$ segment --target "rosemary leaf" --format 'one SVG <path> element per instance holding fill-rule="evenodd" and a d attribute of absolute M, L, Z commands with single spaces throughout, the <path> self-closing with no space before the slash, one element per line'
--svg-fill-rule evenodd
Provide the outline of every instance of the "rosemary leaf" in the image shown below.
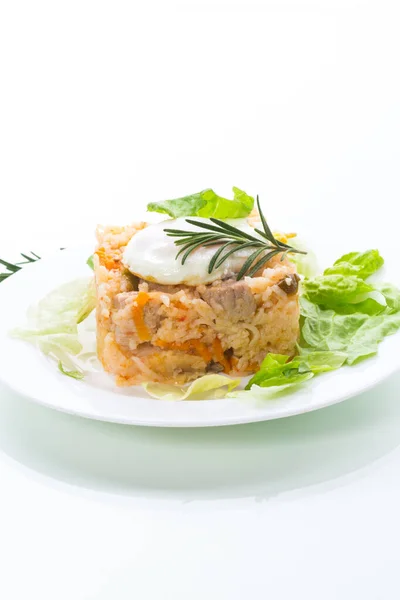
<path fill-rule="evenodd" d="M 183 245 L 176 257 L 177 258 L 188 250 L 190 250 L 190 252 L 189 253 L 194 251 L 197 247 L 202 246 L 210 240 L 211 239 L 202 237 L 201 239 L 197 239 L 193 241 L 192 240 Z M 184 261 L 182 261 L 182 264 L 184 264 Z"/>
<path fill-rule="evenodd" d="M 219 260 L 215 266 L 215 268 L 219 268 L 230 256 L 239 250 L 248 249 L 246 248 L 256 247 L 255 243 L 251 242 L 245 242 L 239 246 L 233 249 L 232 249 L 225 254 L 224 257 Z"/>
<path fill-rule="evenodd" d="M 180 239 L 175 242 L 176 247 L 177 246 L 182 246 L 184 245 L 193 243 L 193 240 L 198 241 L 196 240 L 201 241 L 202 239 L 205 243 L 216 239 L 217 241 L 221 238 L 219 236 L 215 236 L 215 234 L 207 234 L 205 233 L 201 235 L 201 236 L 197 235 L 194 237 L 188 237 L 187 235 L 186 239 Z"/>
<path fill-rule="evenodd" d="M 211 274 L 218 259 L 221 255 L 229 246 L 234 245 L 232 244 L 236 245 L 240 242 L 233 241 L 229 241 L 225 243 L 224 243 L 216 252 L 212 258 L 209 265 L 208 269 L 208 273 Z M 235 247 L 234 252 L 238 249 Z"/>
<path fill-rule="evenodd" d="M 265 253 L 265 249 L 266 248 L 262 247 L 258 249 L 255 252 L 250 255 L 243 265 L 237 276 L 237 280 L 240 280 L 247 273 L 254 262 L 264 251 Z"/>
<path fill-rule="evenodd" d="M 1 264 L 7 268 L 7 269 L 13 273 L 14 273 L 20 270 L 22 268 L 18 266 L 18 265 L 10 263 L 1 259 L 0 260 L 0 264 Z"/>
<path fill-rule="evenodd" d="M 40 259 L 40 257 L 32 252 L 31 253 L 35 258 L 26 254 L 21 253 L 21 255 L 25 260 L 14 264 L 4 260 L 0 258 L 0 265 L 6 266 L 7 271 L 0 273 L 0 282 L 1 282 L 22 269 L 22 266 L 36 261 Z"/>
<path fill-rule="evenodd" d="M 260 206 L 259 196 L 257 194 L 257 205 L 264 231 L 267 238 L 267 239 L 275 245 L 279 245 L 277 241 L 274 237 L 272 232 L 269 227 Z"/>
<path fill-rule="evenodd" d="M 181 263 L 182 265 L 185 264 L 186 261 L 190 254 L 199 247 L 204 245 L 204 243 L 202 242 L 197 242 L 199 243 L 192 244 L 186 251 L 183 255 Z"/>
<path fill-rule="evenodd" d="M 32 263 L 30 262 L 35 262 L 35 259 L 23 253 L 21 253 L 21 256 L 26 259 L 27 262 Z M 26 264 L 24 263 L 18 263 L 21 264 Z"/>
<path fill-rule="evenodd" d="M 227 234 L 227 232 L 224 228 L 218 227 L 211 225 L 208 223 L 204 223 L 187 219 L 186 218 L 186 222 L 190 224 L 195 225 L 201 228 L 206 229 L 210 231 L 214 231 L 220 234 L 225 235 Z M 229 234 L 232 236 L 232 233 L 234 233 L 238 239 L 242 239 L 243 237 L 247 237 L 245 233 L 235 228 L 234 229 L 235 231 Z M 196 234 L 196 232 L 187 232 L 190 234 Z"/>
<path fill-rule="evenodd" d="M 260 270 L 262 266 L 263 266 L 276 255 L 280 253 L 282 251 L 279 249 L 271 251 L 264 256 L 248 271 L 247 276 L 252 277 Z"/>

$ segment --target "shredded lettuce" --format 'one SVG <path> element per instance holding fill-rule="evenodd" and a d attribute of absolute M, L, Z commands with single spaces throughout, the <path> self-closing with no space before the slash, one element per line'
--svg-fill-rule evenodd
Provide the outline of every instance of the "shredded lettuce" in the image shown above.
<path fill-rule="evenodd" d="M 224 397 L 227 393 L 231 391 L 240 384 L 240 379 L 233 380 L 223 375 L 211 374 L 199 378 L 188 386 L 182 386 L 154 383 L 146 383 L 142 385 L 149 395 L 157 399 L 173 401 L 215 399 Z"/>
<path fill-rule="evenodd" d="M 229 200 L 217 195 L 212 189 L 208 189 L 180 198 L 158 202 L 149 203 L 147 207 L 147 211 L 162 213 L 174 218 L 189 216 L 195 216 L 208 218 L 212 217 L 220 219 L 237 218 L 243 218 L 249 215 L 254 206 L 254 198 L 238 188 L 233 187 L 234 200 Z"/>
<path fill-rule="evenodd" d="M 16 329 L 11 332 L 12 336 L 29 342 L 37 346 L 43 353 L 57 361 L 59 370 L 67 376 L 82 379 L 84 372 L 75 359 L 82 352 L 83 348 L 78 335 L 78 325 L 86 319 L 95 307 L 95 289 L 93 277 L 74 280 L 55 289 L 46 296 L 35 306 L 28 310 L 28 321 L 26 327 Z"/>

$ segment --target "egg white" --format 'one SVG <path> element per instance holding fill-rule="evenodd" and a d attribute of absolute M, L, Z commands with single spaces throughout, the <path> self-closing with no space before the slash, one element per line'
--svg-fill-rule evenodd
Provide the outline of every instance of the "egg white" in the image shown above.
<path fill-rule="evenodd" d="M 200 228 L 186 222 L 186 218 L 177 218 L 150 225 L 144 229 L 139 231 L 132 237 L 123 254 L 123 263 L 129 271 L 145 280 L 167 285 L 185 284 L 191 286 L 210 283 L 216 280 L 228 278 L 238 272 L 246 259 L 255 249 L 248 249 L 240 250 L 232 255 L 218 268 L 208 274 L 208 267 L 211 259 L 217 250 L 217 246 L 205 247 L 200 247 L 189 256 L 184 265 L 181 264 L 181 256 L 177 261 L 176 256 L 179 249 L 174 242 L 177 238 L 167 236 L 163 229 L 169 228 L 188 231 L 200 231 Z M 232 219 L 225 221 L 236 227 L 258 237 L 246 219 Z M 210 222 L 209 219 L 195 217 L 195 221 Z"/>

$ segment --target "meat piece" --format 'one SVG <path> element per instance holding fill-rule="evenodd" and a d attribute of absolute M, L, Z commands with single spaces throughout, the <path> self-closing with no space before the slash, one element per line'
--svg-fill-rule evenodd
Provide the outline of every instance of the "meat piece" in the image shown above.
<path fill-rule="evenodd" d="M 181 285 L 164 285 L 154 282 L 147 281 L 140 279 L 138 284 L 143 284 L 143 283 L 147 284 L 147 292 L 159 292 L 167 294 L 174 294 L 180 291 L 185 289 L 185 286 Z"/>
<path fill-rule="evenodd" d="M 146 303 L 146 304 L 143 308 L 143 315 L 145 324 L 149 330 L 153 333 L 159 328 L 161 321 L 161 317 L 159 313 L 159 310 L 161 303 L 153 299 Z"/>
<path fill-rule="evenodd" d="M 136 295 L 136 293 L 128 292 L 121 292 L 123 293 L 116 294 L 113 298 L 113 308 L 117 310 L 121 310 L 125 308 L 127 304 L 133 302 L 133 300 Z"/>
<path fill-rule="evenodd" d="M 223 316 L 224 314 L 233 322 L 248 320 L 253 316 L 256 310 L 256 303 L 253 295 L 248 285 L 244 281 L 228 280 L 199 288 L 199 292 L 202 299 L 210 305 L 218 316 Z"/>
<path fill-rule="evenodd" d="M 122 292 L 113 297 L 113 308 L 119 312 L 113 314 L 113 320 L 117 327 L 121 329 L 121 332 L 126 333 L 132 332 L 135 328 L 132 315 L 133 304 L 137 296 L 137 292 Z M 162 301 L 152 298 L 143 307 L 143 315 L 144 323 L 151 333 L 155 333 L 159 326 L 161 321 L 161 317 L 158 313 Z"/>
<path fill-rule="evenodd" d="M 298 284 L 300 280 L 299 276 L 295 273 L 287 276 L 278 283 L 278 286 L 288 295 L 293 295 L 297 293 L 298 289 Z"/>

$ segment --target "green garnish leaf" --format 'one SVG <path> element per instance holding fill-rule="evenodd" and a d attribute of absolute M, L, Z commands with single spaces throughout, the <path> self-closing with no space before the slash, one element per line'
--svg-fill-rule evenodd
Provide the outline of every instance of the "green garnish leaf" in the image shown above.
<path fill-rule="evenodd" d="M 364 281 L 383 265 L 383 260 L 378 251 L 373 250 L 362 253 L 349 253 L 338 260 L 332 268 L 326 270 L 324 275 L 305 280 L 302 284 L 303 292 L 300 301 L 302 320 L 301 334 L 303 347 L 298 348 L 299 355 L 290 360 L 288 356 L 268 354 L 261 365 L 259 372 L 254 375 L 246 388 L 260 394 L 262 388 L 294 386 L 307 380 L 320 373 L 340 368 L 344 364 L 352 365 L 377 353 L 378 345 L 386 336 L 393 334 L 400 329 L 400 290 L 391 284 L 375 284 Z M 235 398 L 240 396 L 234 393 Z"/>
<path fill-rule="evenodd" d="M 276 354 L 268 354 L 262 363 L 259 370 L 251 379 L 245 389 L 249 391 L 254 384 L 260 387 L 276 387 L 297 385 L 306 381 L 318 374 L 336 369 L 342 366 L 346 360 L 347 355 L 341 352 L 331 351 L 309 351 L 305 350 L 291 360 L 289 356 Z"/>
<path fill-rule="evenodd" d="M 13 274 L 21 270 L 22 266 L 29 263 L 35 262 L 40 259 L 40 256 L 31 251 L 30 255 L 25 254 L 21 252 L 21 256 L 26 260 L 14 264 L 4 260 L 0 258 L 0 265 L 4 266 L 7 270 L 4 272 L 0 273 L 0 283 L 6 279 Z"/>
<path fill-rule="evenodd" d="M 59 334 L 75 334 L 77 326 L 80 323 L 91 313 L 95 306 L 95 290 L 93 278 L 83 278 L 62 285 L 48 294 L 35 306 L 30 308 L 28 312 L 28 327 L 24 329 L 19 329 L 14 332 L 18 337 L 33 339 L 31 338 Z"/>
<path fill-rule="evenodd" d="M 220 219 L 237 218 L 243 218 L 249 215 L 254 205 L 254 198 L 249 195 L 238 188 L 234 187 L 233 190 L 234 195 L 233 200 L 226 199 L 216 194 L 212 189 L 208 189 L 180 198 L 158 202 L 149 203 L 147 207 L 147 211 L 162 213 L 174 218 L 189 216 L 195 216 L 208 218 L 213 217 Z"/>
<path fill-rule="evenodd" d="M 368 297 L 364 300 L 353 304 L 352 303 L 340 305 L 336 305 L 334 309 L 336 313 L 345 315 L 348 314 L 363 313 L 369 315 L 376 315 L 384 312 L 387 308 L 384 297 L 381 293 L 380 296 L 381 302 L 372 297 Z"/>
<path fill-rule="evenodd" d="M 339 351 L 315 351 L 313 350 L 300 348 L 300 354 L 293 359 L 293 364 L 300 363 L 305 360 L 308 367 L 314 374 L 317 374 L 338 369 L 346 362 L 346 354 Z"/>
<path fill-rule="evenodd" d="M 320 350 L 340 351 L 346 353 L 348 365 L 377 354 L 378 345 L 385 337 L 398 331 L 400 327 L 400 290 L 391 284 L 368 283 L 363 280 L 373 274 L 383 265 L 384 261 L 377 250 L 370 250 L 364 253 L 354 252 L 345 255 L 335 262 L 334 266 L 325 271 L 325 275 L 303 282 L 304 295 L 301 299 L 301 313 L 304 319 L 302 330 L 302 338 L 309 347 Z"/>
<path fill-rule="evenodd" d="M 11 272 L 10 274 L 18 271 L 20 268 L 17 264 L 13 264 L 1 259 L 0 260 L 0 264 L 6 267 L 7 270 Z"/>
<path fill-rule="evenodd" d="M 379 283 L 375 285 L 376 291 L 380 292 L 384 296 L 386 303 L 386 312 L 389 314 L 393 314 L 400 311 L 400 290 L 395 286 L 391 284 L 385 283 Z"/>
<path fill-rule="evenodd" d="M 93 277 L 76 280 L 62 285 L 51 292 L 46 296 L 35 306 L 30 308 L 28 312 L 28 322 L 26 327 L 11 331 L 12 336 L 26 341 L 37 346 L 43 353 L 57 361 L 60 371 L 69 376 L 77 378 L 76 373 L 81 371 L 76 363 L 75 357 L 83 350 L 78 334 L 78 325 L 86 319 L 95 307 L 95 289 Z"/>
<path fill-rule="evenodd" d="M 373 250 L 369 250 L 363 253 L 357 252 L 348 253 L 337 260 L 332 267 L 325 270 L 324 275 L 331 275 L 338 274 L 346 276 L 354 276 L 363 279 L 365 279 L 373 274 L 383 266 L 384 260 L 377 249 Z"/>
<path fill-rule="evenodd" d="M 90 255 L 86 262 L 87 265 L 93 270 L 94 270 L 94 254 Z"/>
<path fill-rule="evenodd" d="M 365 299 L 365 294 L 372 292 L 374 288 L 362 279 L 355 276 L 348 276 L 337 274 L 326 275 L 318 276 L 312 279 L 308 279 L 304 280 L 303 285 L 304 293 L 309 300 L 316 304 L 331 308 L 338 306 L 349 304 L 354 304 Z"/>
<path fill-rule="evenodd" d="M 81 380 L 85 377 L 83 371 L 79 370 L 69 370 L 65 367 L 64 366 L 61 360 L 59 360 L 58 364 L 58 368 L 61 373 L 69 377 L 73 378 L 77 380 Z"/>
<path fill-rule="evenodd" d="M 329 351 L 338 351 L 347 354 L 347 364 L 353 364 L 377 353 L 378 345 L 385 337 L 398 331 L 400 327 L 400 313 L 372 315 L 362 313 L 346 314 L 339 314 L 332 310 L 325 310 L 305 298 L 301 298 L 301 313 L 304 318 L 304 323 L 302 329 L 302 336 L 307 345 L 315 349 Z"/>

